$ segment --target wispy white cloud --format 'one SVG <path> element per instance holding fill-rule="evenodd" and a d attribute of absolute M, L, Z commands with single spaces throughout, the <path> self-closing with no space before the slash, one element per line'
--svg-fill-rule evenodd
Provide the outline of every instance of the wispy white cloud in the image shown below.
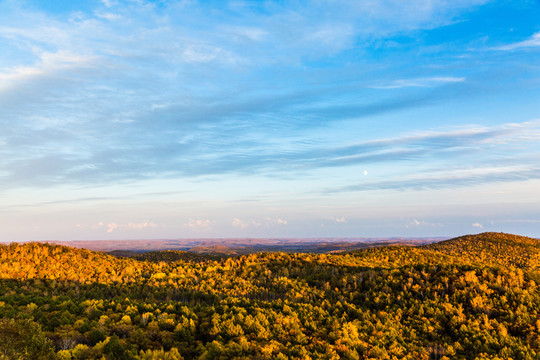
<path fill-rule="evenodd" d="M 377 89 L 395 89 L 411 87 L 428 87 L 439 86 L 446 83 L 458 83 L 463 82 L 467 79 L 464 77 L 460 77 L 444 76 L 442 77 L 416 78 L 410 79 L 402 79 L 391 81 L 386 83 L 371 85 L 369 87 Z"/>
<path fill-rule="evenodd" d="M 234 218 L 232 222 L 232 226 L 237 228 L 244 229 L 248 227 L 249 225 L 249 223 L 243 221 L 237 218 Z"/>
<path fill-rule="evenodd" d="M 414 227 L 423 225 L 427 225 L 428 223 L 424 221 L 420 221 L 416 219 L 412 219 L 406 226 L 406 228 Z"/>
<path fill-rule="evenodd" d="M 120 15 L 115 13 L 107 12 L 99 12 L 99 11 L 95 13 L 97 17 L 111 21 L 115 21 L 120 19 L 123 17 Z"/>
<path fill-rule="evenodd" d="M 109 8 L 110 7 L 114 6 L 116 3 L 116 1 L 108 0 L 101 0 L 101 1 L 105 6 Z"/>
<path fill-rule="evenodd" d="M 442 224 L 438 223 L 432 223 L 427 221 L 421 220 L 415 218 L 413 219 L 405 225 L 405 228 L 410 229 L 408 228 L 425 227 L 442 227 Z"/>
<path fill-rule="evenodd" d="M 289 222 L 285 219 L 279 218 L 265 217 L 265 219 L 264 219 L 268 225 L 287 225 L 288 223 Z"/>
<path fill-rule="evenodd" d="M 0 73 L 0 80 L 18 80 L 22 79 L 36 75 L 40 75 L 43 74 L 43 69 L 36 67 L 23 67 L 19 66 L 21 67 L 16 67 Z"/>
<path fill-rule="evenodd" d="M 231 37 L 236 38 L 240 41 L 246 39 L 253 41 L 260 41 L 264 40 L 268 35 L 269 37 L 269 32 L 259 27 L 251 26 L 253 27 L 245 26 L 235 26 L 225 25 L 221 30 L 226 33 Z"/>
<path fill-rule="evenodd" d="M 188 223 L 183 224 L 183 227 L 188 228 L 192 230 L 208 230 L 210 229 L 212 225 L 212 221 L 209 219 L 190 219 Z"/>
<path fill-rule="evenodd" d="M 475 223 L 474 223 L 470 226 L 482 229 L 484 226 L 481 224 L 477 222 Z"/>
<path fill-rule="evenodd" d="M 232 224 L 233 227 L 238 228 L 243 230 L 248 228 L 251 227 L 259 227 L 263 224 L 259 222 L 254 220 L 246 221 L 241 220 L 237 218 L 234 218 L 231 224 Z"/>
<path fill-rule="evenodd" d="M 271 227 L 287 225 L 288 221 L 282 218 L 266 217 L 260 220 L 242 220 L 238 218 L 234 218 L 231 224 L 234 228 L 244 230 L 250 228 L 257 228 L 262 227 L 267 228 Z"/>
<path fill-rule="evenodd" d="M 347 219 L 345 217 L 341 216 L 342 217 L 329 217 L 328 219 L 335 223 L 341 224 L 346 223 L 347 223 Z"/>
<path fill-rule="evenodd" d="M 447 24 L 461 11 L 479 5 L 484 1 L 454 2 L 450 4 L 443 0 L 431 1 L 427 7 L 424 1 L 414 1 L 414 6 L 397 1 L 385 1 L 375 4 L 370 1 L 329 3 L 325 2 L 307 2 L 285 7 L 276 4 L 272 6 L 262 4 L 252 7 L 238 7 L 233 4 L 218 6 L 213 11 L 203 10 L 197 2 L 162 3 L 163 11 L 158 11 L 156 6 L 134 2 L 120 3 L 104 0 L 102 6 L 91 13 L 78 13 L 78 18 L 71 18 L 67 21 L 18 8 L 19 21 L 0 28 L 1 35 L 33 48 L 59 51 L 70 50 L 76 53 L 83 50 L 88 54 L 101 56 L 110 61 L 121 60 L 107 55 L 132 54 L 129 63 L 145 60 L 148 66 L 158 59 L 165 60 L 164 71 L 180 59 L 189 63 L 223 62 L 236 66 L 238 59 L 245 59 L 242 66 L 283 62 L 290 62 L 293 58 L 301 61 L 332 54 L 354 46 L 356 39 L 378 36 Z M 220 19 L 215 14 L 233 10 L 239 20 Z M 208 28 L 203 31 L 193 24 L 207 23 Z"/>
<path fill-rule="evenodd" d="M 102 228 L 100 227 L 106 226 L 107 230 L 108 233 L 112 233 L 116 230 L 126 230 L 124 229 L 133 230 L 140 230 L 148 228 L 157 228 L 158 224 L 152 222 L 148 222 L 136 223 L 130 222 L 126 224 L 120 224 L 113 222 L 106 224 L 102 223 L 102 222 L 98 224 L 97 228 Z"/>
<path fill-rule="evenodd" d="M 529 39 L 522 41 L 502 46 L 496 48 L 496 50 L 501 50 L 506 51 L 519 49 L 526 48 L 536 47 L 540 46 L 540 32 L 536 32 L 538 33 L 533 34 Z"/>
<path fill-rule="evenodd" d="M 41 52 L 38 57 L 39 59 L 37 63 L 33 66 L 17 66 L 10 68 L 4 69 L 0 73 L 0 80 L 9 81 L 31 80 L 32 77 L 44 75 L 52 75 L 56 72 L 64 70 L 71 70 L 77 68 L 85 68 L 91 66 L 95 58 L 76 54 L 69 51 L 62 50 L 57 52 Z"/>
<path fill-rule="evenodd" d="M 454 166 L 452 175 L 442 170 L 422 178 L 417 174 L 407 174 L 394 184 L 418 186 L 452 184 L 463 186 L 474 180 L 490 181 L 489 175 L 480 173 L 488 170 L 492 175 L 495 168 L 485 162 L 503 164 L 505 152 L 512 151 L 514 169 L 510 171 L 502 166 L 491 180 L 518 179 L 536 176 L 527 157 L 534 153 L 540 136 L 540 120 L 491 126 L 470 126 L 437 131 L 423 131 L 392 138 L 375 139 L 346 145 L 330 146 L 315 143 L 300 147 L 283 139 L 279 147 L 266 143 L 266 138 L 256 142 L 240 140 L 232 133 L 227 137 L 229 128 L 217 133 L 215 138 L 206 134 L 206 139 L 192 129 L 189 136 L 177 137 L 180 132 L 169 128 L 155 129 L 150 133 L 139 133 L 140 120 L 135 119 L 131 122 L 117 122 L 109 116 L 109 123 L 104 126 L 112 133 L 99 136 L 74 131 L 80 126 L 69 122 L 61 123 L 59 118 L 35 119 L 31 140 L 26 137 L 8 137 L 0 151 L 4 161 L 0 165 L 0 169 L 4 174 L 4 187 L 36 184 L 48 186 L 61 182 L 82 183 L 143 178 L 149 173 L 158 178 L 168 176 L 190 177 L 212 174 L 255 172 L 274 176 L 281 171 L 312 171 L 316 169 L 392 163 L 396 164 L 423 161 L 452 154 L 452 159 L 468 166 L 459 174 Z M 370 173 L 358 188 L 391 187 L 395 180 L 389 179 L 382 180 Z M 62 135 L 62 147 L 48 145 L 51 140 L 58 141 L 60 124 L 74 129 Z M 126 143 L 117 142 L 118 137 L 131 139 Z M 471 172 L 470 167 L 476 167 L 475 172 Z M 27 125 L 32 117 L 26 117 Z M 513 151 L 519 145 L 520 152 Z M 281 150 L 291 145 L 287 151 Z M 362 169 L 358 174 L 365 174 Z"/>
<path fill-rule="evenodd" d="M 155 228 L 159 226 L 155 223 L 151 222 L 135 223 L 130 223 L 132 222 L 128 223 L 126 227 L 130 229 L 134 229 L 139 230 L 146 228 Z"/>
<path fill-rule="evenodd" d="M 376 190 L 415 190 L 438 189 L 465 187 L 492 183 L 513 182 L 525 181 L 535 179 L 540 179 L 540 168 L 532 166 L 526 167 L 507 166 L 493 167 L 455 169 L 443 171 L 441 169 L 435 176 L 432 169 L 420 174 L 412 174 L 408 176 L 403 176 L 389 180 L 385 179 L 374 181 L 327 190 L 329 193 L 336 192 L 363 191 Z"/>
<path fill-rule="evenodd" d="M 208 63 L 213 61 L 217 61 L 223 63 L 228 63 L 233 64 L 241 62 L 240 56 L 236 55 L 229 51 L 217 46 L 211 46 L 199 44 L 192 44 L 186 46 L 182 52 L 180 57 L 187 63 Z"/>
<path fill-rule="evenodd" d="M 107 231 L 108 233 L 112 233 L 112 232 L 120 227 L 121 226 L 115 223 L 110 223 L 108 224 L 107 225 Z"/>

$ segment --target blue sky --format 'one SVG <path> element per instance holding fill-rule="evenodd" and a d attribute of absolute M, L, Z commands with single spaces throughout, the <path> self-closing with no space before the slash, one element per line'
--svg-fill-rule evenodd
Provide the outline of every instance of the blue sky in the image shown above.
<path fill-rule="evenodd" d="M 487 231 L 502 231 L 540 237 L 540 3 L 536 1 L 437 0 L 325 1 L 119 1 L 26 1 L 0 0 L 0 241 L 214 237 L 277 237 L 450 236 Z"/>

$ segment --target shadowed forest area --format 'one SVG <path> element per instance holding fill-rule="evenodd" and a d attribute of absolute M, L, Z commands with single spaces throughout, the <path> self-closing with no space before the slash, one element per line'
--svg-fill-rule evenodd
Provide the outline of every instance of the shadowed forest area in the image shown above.
<path fill-rule="evenodd" d="M 388 246 L 336 254 L 308 254 L 273 252 L 224 257 L 164 251 L 142 254 L 130 258 L 63 246 L 37 243 L 1 245 L 0 251 L 0 355 L 5 359 L 343 359 L 538 359 L 540 355 L 540 241 L 510 234 L 485 233 L 466 236 L 423 246 Z"/>

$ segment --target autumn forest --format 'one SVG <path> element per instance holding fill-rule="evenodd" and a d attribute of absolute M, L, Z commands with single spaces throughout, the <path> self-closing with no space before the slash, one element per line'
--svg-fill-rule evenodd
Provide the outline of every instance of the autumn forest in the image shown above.
<path fill-rule="evenodd" d="M 420 246 L 387 246 L 335 254 L 310 254 L 270 252 L 229 257 L 200 255 L 179 251 L 149 252 L 132 257 L 113 256 L 105 253 L 41 243 L 0 245 L 0 359 L 167 359 L 536 359 L 540 358 L 540 240 L 501 233 L 483 233 Z"/>

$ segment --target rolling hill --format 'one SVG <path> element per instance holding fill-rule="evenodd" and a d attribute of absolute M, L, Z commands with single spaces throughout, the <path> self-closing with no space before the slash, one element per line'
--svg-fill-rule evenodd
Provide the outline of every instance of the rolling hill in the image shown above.
<path fill-rule="evenodd" d="M 511 234 L 487 232 L 476 235 L 468 235 L 436 243 L 423 246 L 423 248 L 435 250 L 445 254 L 459 257 L 478 264 L 484 264 L 506 266 L 515 266 L 530 269 L 537 269 L 540 265 L 540 240 Z"/>

